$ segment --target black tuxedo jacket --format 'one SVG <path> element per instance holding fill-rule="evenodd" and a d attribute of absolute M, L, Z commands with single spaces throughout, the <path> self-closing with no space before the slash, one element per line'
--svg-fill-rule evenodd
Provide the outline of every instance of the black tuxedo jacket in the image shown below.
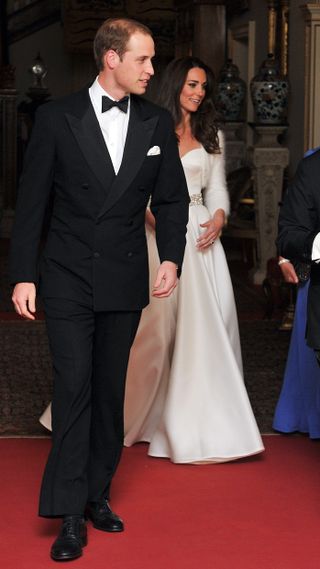
<path fill-rule="evenodd" d="M 320 230 L 320 150 L 300 162 L 293 181 L 288 190 L 281 208 L 279 218 L 279 232 L 277 242 L 279 254 L 291 260 L 298 259 L 302 261 L 311 261 L 312 249 L 314 238 Z M 308 298 L 307 331 L 306 335 L 308 345 L 314 348 L 320 349 L 320 265 L 312 262 L 310 284 Z"/>
<path fill-rule="evenodd" d="M 185 178 L 179 156 L 172 120 L 167 111 L 132 94 L 130 116 L 123 160 L 119 171 L 116 175 L 89 97 L 88 88 L 58 101 L 48 103 L 39 109 L 26 156 L 24 170 L 21 178 L 12 240 L 10 270 L 11 282 L 34 282 L 39 284 L 40 293 L 45 297 L 61 297 L 90 302 L 95 310 L 139 310 L 147 304 L 149 299 L 147 250 L 144 219 L 146 207 L 151 194 L 151 209 L 156 218 L 156 236 L 161 261 L 169 260 L 181 267 L 183 258 L 189 199 Z M 50 197 L 52 201 L 52 210 L 45 245 L 40 257 L 40 270 L 38 270 L 39 245 L 45 211 Z M 158 147 L 158 153 L 147 155 L 151 147 Z"/>

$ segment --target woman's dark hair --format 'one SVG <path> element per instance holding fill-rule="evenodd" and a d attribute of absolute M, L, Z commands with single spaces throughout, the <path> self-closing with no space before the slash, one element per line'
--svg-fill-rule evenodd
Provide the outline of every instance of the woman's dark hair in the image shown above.
<path fill-rule="evenodd" d="M 213 99 L 214 87 L 214 75 L 211 69 L 198 58 L 190 56 L 188 56 L 172 60 L 166 68 L 162 77 L 160 89 L 157 99 L 158 104 L 166 108 L 172 115 L 176 127 L 182 122 L 182 114 L 180 102 L 180 95 L 186 80 L 189 71 L 193 68 L 201 68 L 206 74 L 206 83 L 205 96 L 198 110 L 191 114 L 191 130 L 193 135 L 204 147 L 208 153 L 220 153 L 218 133 L 219 125 L 219 116 L 216 110 Z"/>

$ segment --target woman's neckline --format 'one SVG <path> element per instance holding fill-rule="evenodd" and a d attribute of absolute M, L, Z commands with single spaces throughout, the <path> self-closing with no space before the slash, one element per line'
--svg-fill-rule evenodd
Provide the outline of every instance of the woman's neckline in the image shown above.
<path fill-rule="evenodd" d="M 197 150 L 201 150 L 202 148 L 202 146 L 198 146 L 198 147 L 192 149 L 188 151 L 184 154 L 181 156 L 180 157 L 181 160 L 186 156 L 191 153 Z"/>

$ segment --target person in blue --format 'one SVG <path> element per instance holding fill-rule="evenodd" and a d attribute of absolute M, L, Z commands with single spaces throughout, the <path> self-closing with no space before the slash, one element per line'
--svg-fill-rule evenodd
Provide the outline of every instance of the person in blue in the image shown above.
<path fill-rule="evenodd" d="M 307 302 L 309 281 L 300 284 L 291 261 L 280 257 L 279 263 L 284 279 L 290 283 L 296 283 L 298 287 L 294 321 L 282 388 L 275 412 L 273 423 L 273 429 L 285 433 L 299 432 L 308 434 L 311 439 L 320 439 L 320 369 L 313 349 L 307 345 L 305 337 L 307 314 Z M 307 152 L 305 156 L 312 154 L 318 148 Z"/>

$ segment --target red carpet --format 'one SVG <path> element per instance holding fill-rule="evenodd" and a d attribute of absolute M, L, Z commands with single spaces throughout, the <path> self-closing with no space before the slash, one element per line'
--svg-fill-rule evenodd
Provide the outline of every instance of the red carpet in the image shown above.
<path fill-rule="evenodd" d="M 106 534 L 89 527 L 89 543 L 81 559 L 67 563 L 82 569 L 320 569 L 320 488 L 319 473 L 320 442 L 310 441 L 307 437 L 264 436 L 266 451 L 263 456 L 227 464 L 194 466 L 174 465 L 167 460 L 147 458 L 145 444 L 125 450 L 113 487 L 113 508 L 125 519 L 126 531 L 118 535 Z M 39 482 L 50 442 L 46 439 L 0 439 L 1 473 L 0 495 L 2 508 L 0 525 L 1 565 L 2 569 L 44 569 L 59 565 L 49 559 L 48 552 L 60 522 L 37 518 L 37 503 Z"/>

